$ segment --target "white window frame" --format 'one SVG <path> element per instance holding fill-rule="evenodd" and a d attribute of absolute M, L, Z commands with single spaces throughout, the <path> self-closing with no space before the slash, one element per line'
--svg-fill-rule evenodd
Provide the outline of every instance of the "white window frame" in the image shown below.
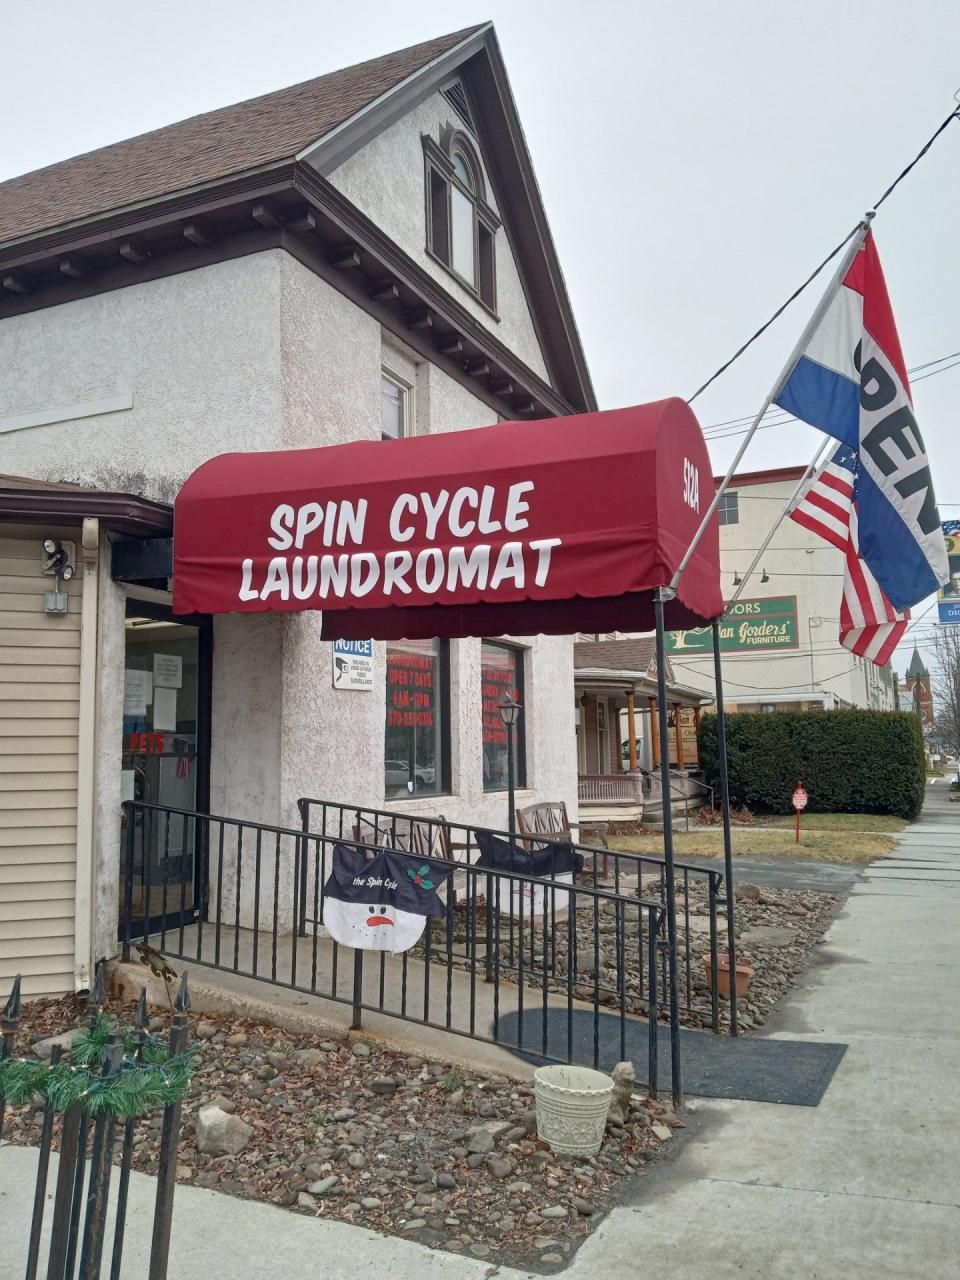
<path fill-rule="evenodd" d="M 412 384 L 384 363 L 381 367 L 381 440 L 408 438 L 415 434 L 415 414 L 416 410 L 415 401 L 415 390 Z M 382 398 L 384 381 L 388 382 L 397 388 L 401 396 L 401 427 L 400 434 L 395 437 L 384 435 L 382 428 Z"/>
<path fill-rule="evenodd" d="M 739 524 L 739 489 L 727 489 L 721 496 L 717 511 L 719 525 L 722 526 Z M 727 518 L 732 514 L 736 517 L 733 519 Z"/>

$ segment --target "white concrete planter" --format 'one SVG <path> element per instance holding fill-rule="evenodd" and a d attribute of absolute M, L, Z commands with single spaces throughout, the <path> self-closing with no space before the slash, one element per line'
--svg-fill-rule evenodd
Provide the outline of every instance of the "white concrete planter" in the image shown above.
<path fill-rule="evenodd" d="M 599 1151 L 604 1135 L 609 1104 L 614 1085 L 611 1077 L 598 1071 L 573 1065 L 554 1065 L 538 1069 L 534 1074 L 534 1086 L 538 1136 L 550 1144 L 553 1151 L 559 1154 L 593 1156 Z"/>

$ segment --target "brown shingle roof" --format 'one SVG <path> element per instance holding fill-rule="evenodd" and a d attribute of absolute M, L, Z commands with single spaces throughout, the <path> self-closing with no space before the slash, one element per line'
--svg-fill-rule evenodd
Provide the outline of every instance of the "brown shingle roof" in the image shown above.
<path fill-rule="evenodd" d="M 0 242 L 14 239 L 288 159 L 480 28 L 472 27 L 271 93 L 194 117 L 0 183 Z"/>
<path fill-rule="evenodd" d="M 574 652 L 575 670 L 599 669 L 646 673 L 655 659 L 655 638 L 651 636 L 593 642 L 576 642 Z"/>

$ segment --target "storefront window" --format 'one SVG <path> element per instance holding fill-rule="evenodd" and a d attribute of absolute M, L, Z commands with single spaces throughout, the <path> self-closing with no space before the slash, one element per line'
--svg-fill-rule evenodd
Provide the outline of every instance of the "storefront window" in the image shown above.
<path fill-rule="evenodd" d="M 410 795 L 435 795 L 448 791 L 447 747 L 449 728 L 448 642 L 441 640 L 395 641 L 387 646 L 385 764 L 385 794 L 387 799 L 397 799 Z"/>
<path fill-rule="evenodd" d="M 483 759 L 483 783 L 485 791 L 506 790 L 508 783 L 507 730 L 500 714 L 500 705 L 508 693 L 523 706 L 523 651 L 513 647 L 485 641 L 481 645 L 482 687 Z M 525 705 L 514 731 L 516 786 L 526 786 L 525 742 L 524 725 L 527 710 Z"/>

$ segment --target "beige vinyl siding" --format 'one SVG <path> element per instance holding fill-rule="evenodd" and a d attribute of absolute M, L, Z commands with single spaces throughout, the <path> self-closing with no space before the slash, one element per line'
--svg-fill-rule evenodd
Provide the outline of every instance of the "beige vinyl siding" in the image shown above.
<path fill-rule="evenodd" d="M 35 535 L 0 536 L 0 999 L 6 992 L 15 973 L 22 973 L 25 996 L 57 995 L 74 989 L 74 946 L 81 573 L 63 587 L 69 597 L 67 616 L 47 615 L 43 608 L 44 593 L 54 588 L 54 580 L 42 573 L 41 539 L 56 533 L 39 527 Z M 78 542 L 80 533 L 64 530 L 61 536 Z"/>

